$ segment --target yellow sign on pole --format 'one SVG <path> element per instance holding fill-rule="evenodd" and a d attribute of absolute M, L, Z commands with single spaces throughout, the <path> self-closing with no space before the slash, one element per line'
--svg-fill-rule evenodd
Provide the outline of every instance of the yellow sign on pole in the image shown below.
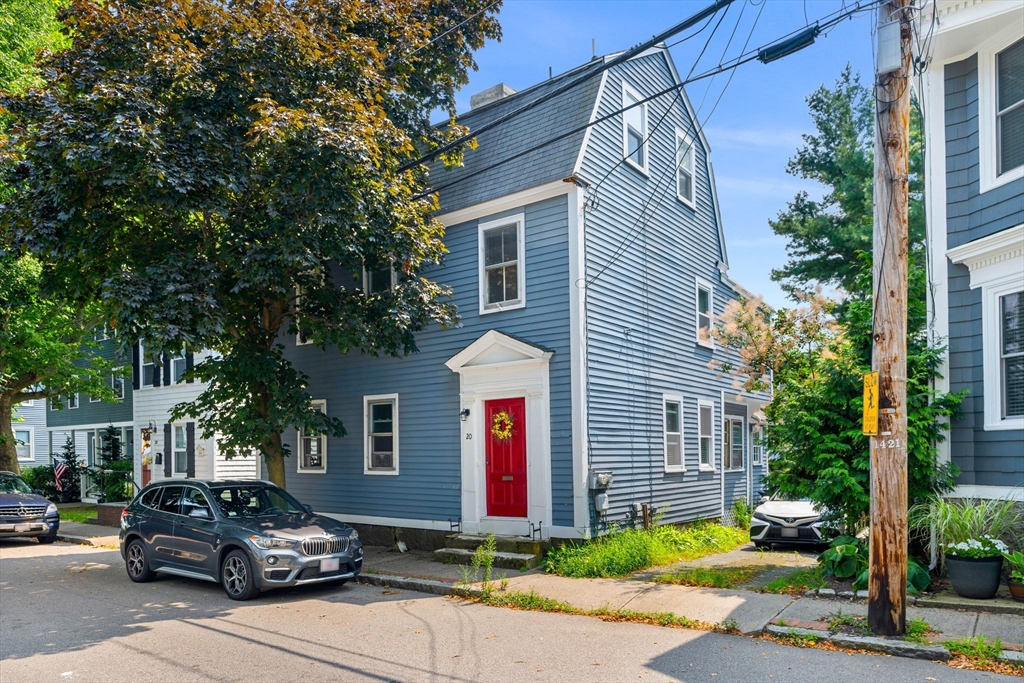
<path fill-rule="evenodd" d="M 863 408 L 862 431 L 864 435 L 873 436 L 878 436 L 878 416 L 879 412 L 878 399 L 879 372 L 872 372 L 863 375 Z"/>

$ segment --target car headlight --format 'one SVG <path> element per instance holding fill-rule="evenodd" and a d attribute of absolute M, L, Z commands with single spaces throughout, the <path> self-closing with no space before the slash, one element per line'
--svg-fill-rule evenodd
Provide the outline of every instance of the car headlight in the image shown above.
<path fill-rule="evenodd" d="M 53 514 L 58 512 L 57 504 L 50 502 L 47 507 L 45 513 L 47 515 Z"/>
<path fill-rule="evenodd" d="M 357 531 L 353 528 L 350 532 L 350 541 L 355 541 L 359 539 L 359 535 Z"/>
<path fill-rule="evenodd" d="M 291 548 L 295 545 L 295 541 L 285 539 L 256 535 L 252 535 L 248 538 L 253 544 L 262 549 L 268 550 L 271 549 Z"/>
<path fill-rule="evenodd" d="M 753 517 L 759 520 L 768 521 L 767 517 L 763 513 L 759 512 L 753 512 Z"/>

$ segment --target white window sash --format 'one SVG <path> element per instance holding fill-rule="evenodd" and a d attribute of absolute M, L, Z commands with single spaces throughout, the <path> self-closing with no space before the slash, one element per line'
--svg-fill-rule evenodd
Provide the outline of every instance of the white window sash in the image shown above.
<path fill-rule="evenodd" d="M 711 335 L 711 325 L 713 324 L 714 312 L 714 289 L 710 282 L 698 277 L 695 283 L 695 339 L 697 344 L 709 348 L 714 348 L 714 341 Z M 706 292 L 708 296 L 708 311 L 703 313 L 700 309 L 700 296 L 702 291 Z M 707 323 L 706 328 L 702 326 L 702 317 L 706 317 Z M 701 334 L 701 329 L 708 329 L 706 337 Z"/>
<path fill-rule="evenodd" d="M 398 476 L 399 472 L 400 461 L 399 436 L 399 393 L 380 395 L 368 395 L 363 397 L 363 407 L 364 425 L 363 429 L 364 441 L 364 474 L 371 475 Z M 392 450 L 392 468 L 377 468 L 372 466 L 373 444 L 372 436 L 381 434 L 371 432 L 372 422 L 371 406 L 375 404 L 389 403 L 392 405 L 392 422 L 391 426 Z"/>
<path fill-rule="evenodd" d="M 683 202 L 691 207 L 695 208 L 696 189 L 695 184 L 695 146 L 693 142 L 681 129 L 676 128 L 676 155 L 675 159 L 676 169 L 676 187 L 677 197 Z M 683 195 L 680 191 L 680 180 L 684 175 L 688 177 L 689 181 L 690 197 Z M 682 162 L 688 160 L 686 164 Z"/>
<path fill-rule="evenodd" d="M 683 413 L 683 400 L 681 396 L 673 395 L 664 395 L 662 404 L 664 451 L 664 471 L 669 472 L 686 472 L 685 459 Z M 675 406 L 678 431 L 669 431 L 668 416 L 668 409 L 670 404 Z M 671 462 L 670 447 L 673 443 L 677 452 L 678 462 Z"/>
<path fill-rule="evenodd" d="M 327 470 L 327 434 L 311 435 L 304 434 L 301 429 L 297 431 L 297 451 L 296 455 L 297 465 L 297 472 L 302 473 L 314 473 L 325 474 Z M 318 443 L 318 453 L 321 458 L 321 466 L 307 466 L 303 464 L 304 460 L 304 439 L 315 439 Z M 327 415 L 326 400 L 320 399 L 310 401 L 312 406 L 319 409 L 321 413 Z"/>
<path fill-rule="evenodd" d="M 622 149 L 623 157 L 629 165 L 647 175 L 649 166 L 648 131 L 648 114 L 647 103 L 643 103 L 623 112 L 622 121 Z M 630 124 L 629 126 L 630 112 L 640 111 L 640 123 L 642 130 L 636 131 L 640 137 L 640 158 L 642 163 L 638 163 L 632 159 L 629 150 Z M 622 85 L 622 105 L 624 109 L 637 102 L 641 102 L 644 98 L 639 92 L 624 81 Z"/>
<path fill-rule="evenodd" d="M 478 225 L 478 271 L 479 313 L 482 315 L 518 309 L 526 306 L 526 270 L 527 266 L 525 256 L 525 214 L 518 214 L 501 219 L 483 222 Z M 512 261 L 487 266 L 485 250 L 487 232 L 512 225 L 516 226 L 516 251 L 517 299 L 493 303 L 488 303 L 487 288 L 487 273 L 489 269 L 511 265 Z"/>
<path fill-rule="evenodd" d="M 706 471 L 714 471 L 713 453 L 715 449 L 714 438 L 714 403 L 702 400 L 698 402 L 697 416 L 698 446 L 698 455 L 699 469 Z M 706 409 L 708 412 L 708 419 L 705 423 L 702 419 L 701 412 Z M 705 452 L 707 454 L 707 458 L 702 457 Z M 707 449 L 703 448 L 706 441 Z M 703 429 L 707 426 L 707 430 Z"/>
<path fill-rule="evenodd" d="M 13 431 L 15 440 L 23 443 L 15 443 L 17 460 L 26 462 L 34 460 L 34 430 L 31 426 L 27 428 L 15 429 Z M 27 453 L 24 457 L 22 454 L 22 448 Z"/>
<path fill-rule="evenodd" d="M 978 123 L 979 165 L 979 191 L 984 193 L 1024 176 L 1024 165 L 999 173 L 999 146 L 998 134 L 999 116 L 997 96 L 997 55 L 1013 45 L 1021 38 L 1019 26 L 1013 25 L 1004 28 L 977 46 L 978 54 Z"/>
<path fill-rule="evenodd" d="M 379 292 L 384 290 L 377 290 L 371 291 L 370 287 L 371 283 L 370 274 L 386 269 L 383 267 L 373 271 L 368 270 L 364 262 L 362 269 L 362 291 L 367 295 Z M 390 277 L 390 281 L 387 290 L 389 292 L 393 291 L 397 285 L 397 274 L 392 262 L 385 268 L 389 269 Z"/>

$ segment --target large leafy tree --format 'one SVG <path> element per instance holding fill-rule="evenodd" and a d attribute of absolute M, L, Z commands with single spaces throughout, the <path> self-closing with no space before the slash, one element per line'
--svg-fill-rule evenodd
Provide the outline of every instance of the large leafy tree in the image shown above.
<path fill-rule="evenodd" d="M 209 385 L 195 403 L 176 407 L 175 414 L 195 417 L 204 431 L 221 435 L 220 448 L 230 456 L 261 450 L 271 480 L 285 485 L 283 430 L 294 425 L 309 433 L 345 434 L 342 423 L 313 409 L 304 376 L 284 356 L 283 335 L 300 333 L 318 347 L 397 355 L 415 351 L 414 333 L 430 324 L 451 325 L 456 316 L 445 289 L 419 274 L 444 256 L 442 225 L 430 216 L 437 201 L 423 196 L 428 169 L 398 170 L 425 150 L 466 131 L 461 126 L 431 127 L 429 115 L 439 108 L 454 115 L 454 93 L 474 66 L 473 51 L 501 32 L 488 0 L 156 0 L 152 2 L 74 0 L 64 17 L 74 36 L 72 47 L 48 60 L 46 88 L 3 102 L 14 115 L 13 137 L 18 152 L 5 159 L 2 170 L 17 192 L 3 209 L 3 219 L 25 247 L 50 259 L 81 296 L 100 291 L 124 339 L 143 338 L 147 352 L 208 349 L 214 353 L 192 372 Z M 369 293 L 359 280 L 364 267 L 394 269 L 397 284 L 389 291 Z M 458 150 L 445 161 L 459 162 Z"/>
<path fill-rule="evenodd" d="M 769 224 L 776 234 L 786 237 L 789 262 L 772 272 L 772 278 L 790 292 L 810 292 L 818 285 L 838 287 L 851 291 L 859 285 L 861 269 L 860 254 L 872 250 L 873 193 L 874 98 L 848 65 L 832 88 L 822 86 L 807 98 L 808 109 L 816 132 L 802 136 L 804 143 L 787 165 L 787 171 L 794 176 L 816 181 L 825 188 L 821 199 L 816 201 L 802 191 Z M 913 107 L 910 126 L 909 232 L 912 257 L 923 265 L 925 230 L 923 203 L 923 161 L 920 111 Z"/>
<path fill-rule="evenodd" d="M 48 281 L 43 265 L 37 258 L 12 250 L 9 233 L 5 232 L 0 240 L 0 470 L 19 472 L 12 422 L 13 410 L 21 403 L 31 400 L 45 400 L 58 395 L 82 392 L 112 400 L 110 364 L 95 356 L 91 336 L 92 326 L 102 319 L 96 300 L 69 301 L 63 294 L 59 282 Z M 68 43 L 57 19 L 58 3 L 48 0 L 6 0 L 0 7 L 0 92 L 16 93 L 41 84 L 42 80 L 35 66 L 36 55 L 42 51 L 63 49 Z M 3 134 L 10 119 L 0 111 L 0 145 L 9 144 Z M 0 199 L 10 196 L 14 188 L 0 181 Z"/>

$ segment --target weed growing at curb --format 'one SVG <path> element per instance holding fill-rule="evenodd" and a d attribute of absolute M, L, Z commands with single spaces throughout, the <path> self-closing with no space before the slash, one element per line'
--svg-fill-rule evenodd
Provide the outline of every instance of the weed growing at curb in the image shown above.
<path fill-rule="evenodd" d="M 816 645 L 821 641 L 821 637 L 815 634 L 801 634 L 795 629 L 790 629 L 783 635 L 777 637 L 782 640 L 787 641 L 791 644 L 798 646 Z"/>
<path fill-rule="evenodd" d="M 481 590 L 485 596 L 492 594 L 495 589 L 492 583 L 492 572 L 497 550 L 495 536 L 490 534 L 483 545 L 477 547 L 471 559 L 470 565 L 462 567 L 462 580 L 456 584 L 457 587 L 468 589 L 471 584 L 480 581 L 481 585 Z M 499 578 L 502 591 L 508 586 L 507 576 L 503 575 Z"/>
<path fill-rule="evenodd" d="M 784 576 L 778 577 L 758 590 L 764 592 L 782 594 L 802 594 L 809 590 L 822 588 L 828 585 L 821 573 L 820 567 L 811 567 L 797 570 Z"/>
<path fill-rule="evenodd" d="M 906 625 L 906 632 L 904 636 L 904 641 L 922 644 L 926 644 L 930 643 L 928 635 L 934 633 L 934 631 L 929 623 L 923 619 L 915 617 L 909 620 Z"/>
<path fill-rule="evenodd" d="M 946 641 L 942 644 L 954 655 L 959 655 L 978 660 L 982 662 L 999 659 L 1002 654 L 1001 639 L 998 638 L 991 642 L 985 636 L 981 634 L 974 638 L 965 638 Z"/>
<path fill-rule="evenodd" d="M 843 614 L 841 608 L 837 612 L 828 616 L 829 633 L 836 633 L 842 630 L 851 632 L 861 635 L 871 635 L 872 632 L 868 624 L 867 617 L 850 614 Z"/>

